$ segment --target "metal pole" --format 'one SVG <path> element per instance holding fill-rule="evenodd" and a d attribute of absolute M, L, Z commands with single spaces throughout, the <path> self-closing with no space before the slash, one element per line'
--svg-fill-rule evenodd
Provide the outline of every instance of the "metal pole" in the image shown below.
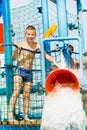
<path fill-rule="evenodd" d="M 68 28 L 67 17 L 66 4 L 66 0 L 56 0 L 56 5 L 57 3 L 56 7 L 57 5 L 57 15 L 58 29 L 58 36 L 61 37 L 67 37 L 68 35 Z M 64 48 L 65 45 L 63 44 L 66 44 L 61 42 L 60 47 L 61 45 L 61 50 L 60 50 L 62 54 L 63 52 L 62 56 L 64 57 L 66 63 L 66 67 L 70 68 L 70 55 L 68 50 Z M 63 61 L 61 56 L 61 63 Z"/>
<path fill-rule="evenodd" d="M 83 17 L 82 4 L 81 0 L 77 0 L 76 3 L 77 1 L 77 13 L 78 27 L 78 34 L 81 38 L 82 53 L 83 52 L 84 54 L 85 46 L 84 39 L 84 35 L 83 22 Z"/>
<path fill-rule="evenodd" d="M 13 84 L 13 74 L 12 67 L 13 63 L 12 62 L 12 57 L 11 59 L 12 55 L 12 47 L 8 45 L 9 46 L 5 46 L 4 48 L 5 58 L 6 74 L 6 86 L 7 92 L 6 90 L 7 94 L 7 105 L 9 105 L 10 96 L 12 92 Z M 9 5 L 9 0 L 2 0 L 2 6 L 3 10 L 2 13 L 3 19 L 4 33 L 4 44 L 8 44 L 11 43 L 11 38 L 10 25 L 11 27 L 10 22 L 10 5 L 9 7 L 10 3 Z"/>
<path fill-rule="evenodd" d="M 42 0 L 41 3 L 42 1 L 41 5 L 42 3 L 42 21 L 43 29 L 43 33 L 46 32 L 49 27 L 49 18 L 48 5 L 48 0 Z M 48 42 L 47 41 L 44 45 L 44 47 L 45 51 L 49 51 L 50 49 L 50 43 Z M 45 64 L 46 66 L 46 71 L 48 69 L 51 64 L 49 64 L 51 63 L 46 60 Z M 42 45 L 41 44 L 41 46 L 42 46 Z M 50 53 L 49 54 L 50 56 Z"/>

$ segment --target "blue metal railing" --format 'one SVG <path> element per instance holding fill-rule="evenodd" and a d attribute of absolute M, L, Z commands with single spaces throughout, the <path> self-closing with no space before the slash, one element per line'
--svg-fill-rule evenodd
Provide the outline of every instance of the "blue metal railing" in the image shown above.
<path fill-rule="evenodd" d="M 44 52 L 44 46 L 45 42 L 60 41 L 58 42 L 62 41 L 66 41 L 70 40 L 74 41 L 78 41 L 79 51 L 79 57 L 80 67 L 81 79 L 80 79 L 82 86 L 83 84 L 82 80 L 83 76 L 83 57 L 81 45 L 81 39 L 78 37 L 59 37 L 55 38 L 49 38 L 51 39 L 47 38 L 41 41 L 41 53 L 42 67 L 42 81 L 44 88 L 45 86 L 46 74 L 45 69 L 45 65 Z"/>

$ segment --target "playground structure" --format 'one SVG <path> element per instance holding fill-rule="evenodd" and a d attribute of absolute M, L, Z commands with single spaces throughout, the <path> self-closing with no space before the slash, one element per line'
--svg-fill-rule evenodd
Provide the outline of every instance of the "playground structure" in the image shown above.
<path fill-rule="evenodd" d="M 2 31 L 0 34 L 2 34 L 0 41 L 0 51 L 2 58 L 1 57 L 0 78 L 0 113 L 1 129 L 9 129 L 9 127 L 12 129 L 16 127 L 16 128 L 21 129 L 25 129 L 29 128 L 32 130 L 36 129 L 36 130 L 40 129 L 40 120 L 41 120 L 44 101 L 45 93 L 45 81 L 47 76 L 52 70 L 51 64 L 45 60 L 43 53 L 44 55 L 44 50 L 45 50 L 58 62 L 61 67 L 62 63 L 63 65 L 62 54 L 66 62 L 66 67 L 71 70 L 69 51 L 67 51 L 68 45 L 71 45 L 70 44 L 74 46 L 74 51 L 72 52 L 72 56 L 74 60 L 75 64 L 78 59 L 79 61 L 79 69 L 76 65 L 73 71 L 77 73 L 81 88 L 85 89 L 85 93 L 86 91 L 87 80 L 86 77 L 86 67 L 84 72 L 83 63 L 83 62 L 85 46 L 83 35 L 84 35 L 82 23 L 82 13 L 83 11 L 81 7 L 81 0 L 74 1 L 77 3 L 77 16 L 74 17 L 78 20 L 78 24 L 77 26 L 70 21 L 70 23 L 69 24 L 68 17 L 68 12 L 66 12 L 67 8 L 66 7 L 66 1 L 64 0 L 57 0 L 56 2 L 53 0 L 47 1 L 49 0 L 41 0 L 43 1 L 37 0 L 33 1 L 28 5 L 15 9 L 10 10 L 10 1 L 2 0 L 0 0 L 0 13 L 3 18 L 3 24 L 0 24 L 1 26 Z M 41 45 L 41 52 L 37 53 L 35 59 L 33 67 L 33 85 L 31 91 L 31 104 L 29 112 L 29 118 L 33 118 L 37 121 L 35 123 L 31 125 L 30 123 L 26 124 L 26 123 L 12 124 L 12 126 L 9 125 L 11 125 L 8 121 L 8 109 L 10 97 L 12 93 L 13 87 L 13 72 L 16 65 L 12 62 L 12 58 L 11 57 L 14 50 L 17 46 L 17 43 L 22 40 L 24 40 L 24 31 L 25 27 L 30 24 L 32 24 L 36 27 L 37 31 L 37 39 L 36 39 Z M 23 116 L 22 103 L 22 91 L 21 94 L 18 100 L 16 107 L 15 115 L 18 120 L 22 120 Z M 58 26 L 58 31 L 49 38 L 42 39 L 43 35 L 52 24 L 57 24 Z M 75 34 L 76 35 L 72 36 L 71 32 L 74 32 Z M 30 50 L 25 50 L 28 51 Z"/>

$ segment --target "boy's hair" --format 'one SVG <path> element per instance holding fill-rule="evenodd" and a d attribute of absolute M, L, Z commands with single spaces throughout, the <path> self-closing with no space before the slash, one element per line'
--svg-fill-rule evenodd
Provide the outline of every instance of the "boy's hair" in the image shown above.
<path fill-rule="evenodd" d="M 71 51 L 74 51 L 74 47 L 70 44 L 68 47 Z"/>
<path fill-rule="evenodd" d="M 36 30 L 36 28 L 34 26 L 30 25 L 26 27 L 26 31 L 28 29 L 32 30 Z"/>
<path fill-rule="evenodd" d="M 87 50 L 84 54 L 84 56 L 87 56 Z"/>
<path fill-rule="evenodd" d="M 69 54 L 72 55 L 73 50 L 74 52 L 74 48 L 71 44 L 68 46 Z"/>

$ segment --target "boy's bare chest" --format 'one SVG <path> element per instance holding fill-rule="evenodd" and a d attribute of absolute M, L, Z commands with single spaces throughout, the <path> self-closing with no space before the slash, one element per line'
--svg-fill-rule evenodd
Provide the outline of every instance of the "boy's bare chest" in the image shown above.
<path fill-rule="evenodd" d="M 26 43 L 25 48 L 30 50 L 32 51 L 35 51 L 37 47 L 37 44 L 33 43 L 31 44 L 27 44 Z"/>

